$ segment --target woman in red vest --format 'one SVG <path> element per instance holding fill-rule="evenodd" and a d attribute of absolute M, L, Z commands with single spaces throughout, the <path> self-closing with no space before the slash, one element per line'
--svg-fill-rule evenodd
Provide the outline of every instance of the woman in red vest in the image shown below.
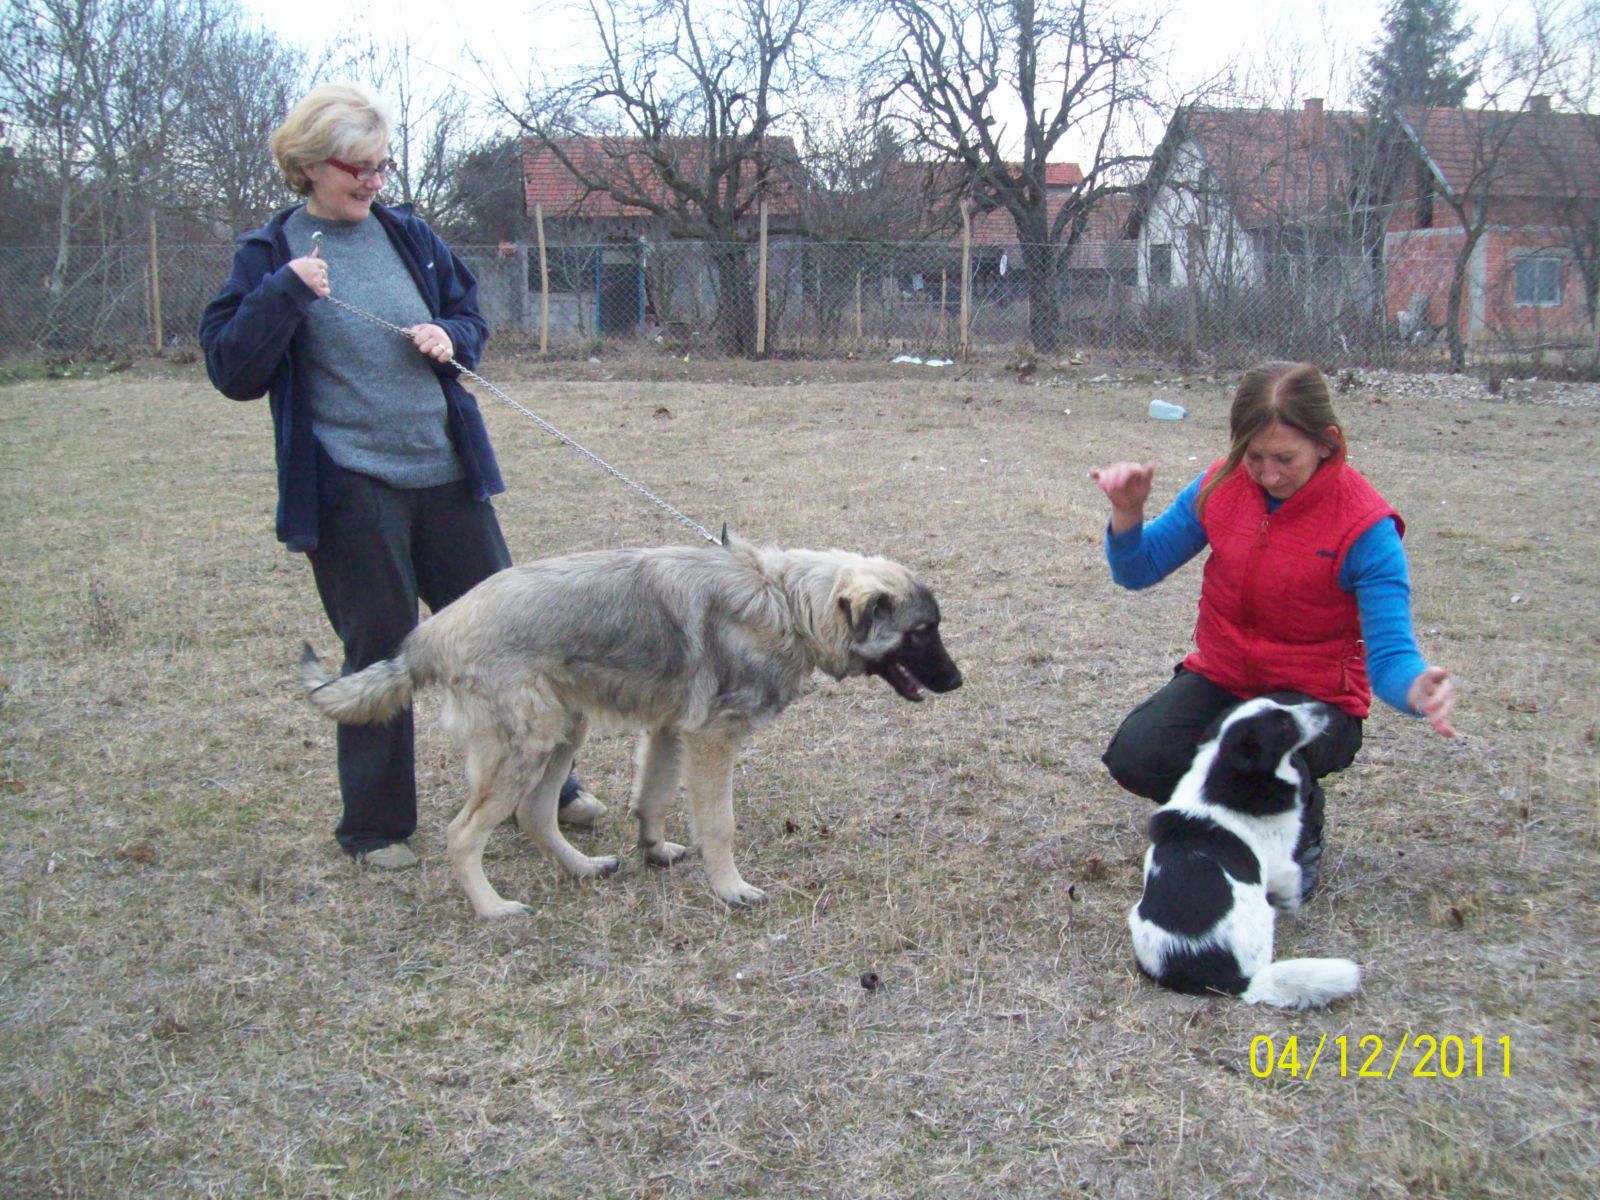
<path fill-rule="evenodd" d="M 1440 734 L 1453 737 L 1454 684 L 1447 669 L 1427 664 L 1417 647 L 1410 609 L 1410 585 L 1399 515 L 1346 460 L 1346 442 L 1322 373 L 1312 364 L 1268 363 L 1244 374 L 1230 410 L 1230 451 L 1184 488 L 1170 508 L 1147 525 L 1144 518 L 1154 467 L 1126 461 L 1090 472 L 1112 505 L 1105 549 L 1115 583 L 1133 590 L 1151 586 L 1209 547 L 1202 579 L 1194 651 L 1179 664 L 1171 681 L 1127 715 L 1102 758 L 1121 787 L 1164 804 L 1215 719 L 1241 700 L 1267 695 L 1289 702 L 1310 698 L 1326 702 L 1332 711 L 1327 731 L 1301 751 L 1312 782 L 1303 839 L 1297 852 L 1308 896 L 1316 884 L 1322 848 L 1324 794 L 1318 780 L 1351 764 L 1362 742 L 1362 725 L 1374 693 L 1399 711 L 1427 718 Z"/>

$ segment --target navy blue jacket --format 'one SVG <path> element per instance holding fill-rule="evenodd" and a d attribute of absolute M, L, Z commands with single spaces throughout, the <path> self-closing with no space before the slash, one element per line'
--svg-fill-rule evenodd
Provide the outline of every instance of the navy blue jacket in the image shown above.
<path fill-rule="evenodd" d="M 240 237 L 229 278 L 203 314 L 199 334 L 210 379 L 220 392 L 234 400 L 252 400 L 270 393 L 278 476 L 277 537 L 293 551 L 313 551 L 318 544 L 319 482 L 340 470 L 313 437 L 311 407 L 296 372 L 291 340 L 316 295 L 288 265 L 292 255 L 282 228 L 293 207 L 276 214 L 263 228 Z M 477 283 L 470 271 L 409 207 L 390 208 L 374 203 L 370 216 L 380 222 L 413 278 L 434 320 L 451 338 L 455 360 L 470 369 L 477 366 L 491 331 L 477 310 Z M 449 432 L 475 498 L 482 500 L 506 490 L 475 398 L 462 386 L 453 365 L 435 364 L 447 404 Z M 399 337 L 374 325 L 373 336 Z"/>

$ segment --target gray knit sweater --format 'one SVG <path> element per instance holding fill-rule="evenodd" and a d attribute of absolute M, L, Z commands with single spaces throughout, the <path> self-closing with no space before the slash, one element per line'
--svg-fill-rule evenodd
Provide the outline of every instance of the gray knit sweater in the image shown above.
<path fill-rule="evenodd" d="M 305 377 L 311 402 L 314 435 L 336 464 L 401 488 L 422 488 L 451 482 L 465 475 L 448 433 L 446 401 L 431 362 L 409 341 L 331 303 L 313 303 L 295 336 L 293 350 L 296 367 Z M 333 295 L 397 326 L 408 327 L 432 319 L 414 282 L 377 219 L 348 222 L 315 217 L 302 208 L 288 217 L 283 230 L 296 257 L 310 253 L 312 233 L 320 231 Z"/>

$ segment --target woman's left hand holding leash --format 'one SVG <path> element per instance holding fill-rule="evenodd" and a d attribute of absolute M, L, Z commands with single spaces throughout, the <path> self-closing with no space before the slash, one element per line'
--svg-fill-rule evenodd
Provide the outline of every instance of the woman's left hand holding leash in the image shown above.
<path fill-rule="evenodd" d="M 406 329 L 405 333 L 423 354 L 440 363 L 447 363 L 453 358 L 453 344 L 448 334 L 439 326 L 432 324 L 419 324 Z"/>
<path fill-rule="evenodd" d="M 1447 669 L 1431 665 L 1417 676 L 1408 690 L 1407 701 L 1412 710 L 1426 717 L 1437 732 L 1446 737 L 1457 735 L 1451 720 L 1455 699 L 1455 686 Z"/>

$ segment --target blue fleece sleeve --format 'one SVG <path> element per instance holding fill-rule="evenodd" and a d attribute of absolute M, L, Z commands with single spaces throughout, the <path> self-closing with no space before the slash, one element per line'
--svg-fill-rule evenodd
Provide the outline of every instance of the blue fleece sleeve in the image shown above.
<path fill-rule="evenodd" d="M 470 269 L 421 219 L 415 219 L 421 236 L 429 248 L 427 264 L 437 283 L 439 298 L 436 322 L 451 338 L 454 359 L 462 366 L 474 370 L 480 363 L 490 335 L 490 328 L 479 309 L 478 282 Z M 440 373 L 453 373 L 453 369 L 441 364 L 435 369 Z"/>
<path fill-rule="evenodd" d="M 1408 567 L 1401 540 L 1392 518 L 1385 518 L 1361 535 L 1350 548 L 1340 572 L 1339 585 L 1357 599 L 1369 677 L 1376 695 L 1392 708 L 1409 715 L 1415 715 L 1407 704 L 1408 688 L 1427 666 L 1416 640 L 1410 604 L 1411 594 Z"/>
<path fill-rule="evenodd" d="M 1154 520 L 1120 533 L 1112 533 L 1108 525 L 1105 540 L 1105 551 L 1114 582 L 1125 588 L 1137 590 L 1152 586 L 1196 556 L 1207 544 L 1206 534 L 1196 515 L 1195 502 L 1203 477 L 1203 472 L 1180 492 L 1170 507 Z"/>
<path fill-rule="evenodd" d="M 237 250 L 229 279 L 203 313 L 199 333 L 209 377 L 218 391 L 235 400 L 257 399 L 266 393 L 315 294 L 287 264 L 273 271 L 264 248 L 249 243 Z"/>

